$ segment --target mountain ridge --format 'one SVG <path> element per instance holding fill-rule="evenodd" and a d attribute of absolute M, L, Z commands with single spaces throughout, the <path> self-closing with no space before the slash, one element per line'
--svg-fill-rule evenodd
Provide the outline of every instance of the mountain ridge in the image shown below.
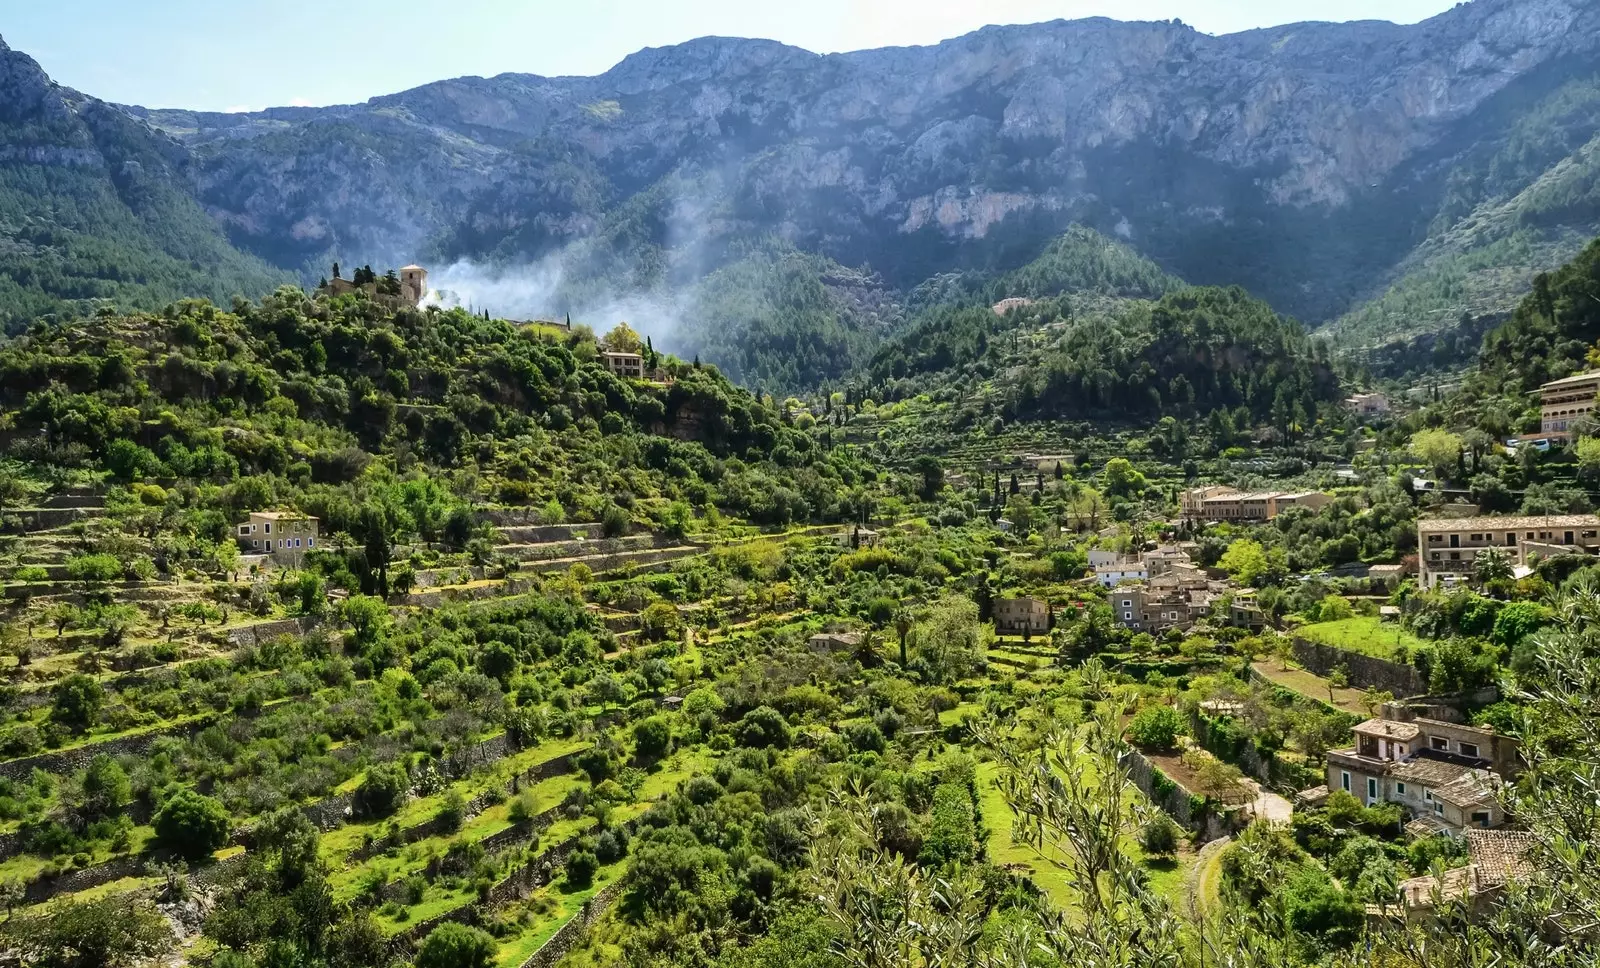
<path fill-rule="evenodd" d="M 235 247 L 312 282 L 332 263 L 490 263 L 502 272 L 552 260 L 562 268 L 549 311 L 615 303 L 616 289 L 655 294 L 691 283 L 735 259 L 739 240 L 770 238 L 843 266 L 859 267 L 904 293 L 943 273 L 979 271 L 995 278 L 1027 262 L 1075 223 L 1127 242 L 1171 274 L 1197 284 L 1238 284 L 1312 325 L 1345 316 L 1413 272 L 1448 238 L 1463 239 L 1462 222 L 1534 185 L 1544 170 L 1463 193 L 1460 174 L 1517 134 L 1515 103 L 1544 104 L 1600 55 L 1600 0 L 1474 0 L 1416 24 L 1306 22 L 1213 36 L 1174 21 L 1124 22 L 1101 18 L 987 27 L 937 44 L 820 54 L 770 40 L 711 37 L 631 53 L 601 75 L 560 78 L 521 73 L 445 79 L 349 105 L 236 114 L 122 107 L 181 148 L 172 169 Z M 1526 274 L 1570 248 L 1537 239 Z M 1582 230 L 1578 216 L 1537 230 L 1563 239 Z M 1492 293 L 1490 310 L 1507 310 L 1515 294 Z M 1427 306 L 1429 320 L 1470 308 Z"/>

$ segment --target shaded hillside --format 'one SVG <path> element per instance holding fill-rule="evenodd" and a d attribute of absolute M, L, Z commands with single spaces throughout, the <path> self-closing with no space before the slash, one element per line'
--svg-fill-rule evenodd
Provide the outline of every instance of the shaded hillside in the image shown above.
<path fill-rule="evenodd" d="M 87 310 L 95 300 L 106 299 L 125 305 L 152 307 L 181 295 L 205 295 L 223 301 L 237 294 L 260 295 L 288 277 L 235 250 L 193 197 L 184 175 L 188 154 L 183 147 L 112 107 L 53 83 L 32 59 L 0 43 L 0 325 L 14 330 L 42 312 Z"/>
<path fill-rule="evenodd" d="M 1478 144 L 1451 168 L 1427 237 L 1391 274 L 1392 280 L 1377 298 L 1332 323 L 1328 332 L 1343 346 L 1370 346 L 1397 337 L 1451 328 L 1463 317 L 1504 319 L 1529 290 L 1534 276 L 1575 256 L 1600 228 L 1600 79 L 1591 73 L 1562 82 L 1553 77 L 1554 89 L 1541 92 L 1537 81 L 1530 81 L 1522 97 L 1501 97 L 1497 110 L 1503 116 L 1504 136 Z"/>

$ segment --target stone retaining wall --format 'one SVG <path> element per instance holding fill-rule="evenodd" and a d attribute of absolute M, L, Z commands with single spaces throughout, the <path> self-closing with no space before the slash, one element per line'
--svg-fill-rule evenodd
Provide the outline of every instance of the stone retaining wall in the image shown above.
<path fill-rule="evenodd" d="M 19 780 L 29 777 L 35 768 L 60 775 L 72 774 L 86 767 L 95 756 L 103 753 L 113 756 L 142 754 L 160 739 L 199 731 L 210 725 L 216 718 L 216 714 L 211 714 L 199 720 L 176 724 L 147 732 L 63 750 L 49 751 L 0 763 L 0 778 Z"/>
<path fill-rule="evenodd" d="M 307 634 L 316 628 L 319 623 L 315 618 L 304 617 L 272 621 L 239 627 L 228 631 L 228 642 L 235 647 L 259 645 L 285 635 L 295 636 Z"/>
<path fill-rule="evenodd" d="M 1203 816 L 1196 817 L 1191 807 L 1193 794 L 1174 778 L 1166 776 L 1172 787 L 1163 795 L 1155 790 L 1155 766 L 1137 750 L 1129 749 L 1119 757 L 1121 765 L 1139 790 L 1184 828 L 1201 835 L 1202 840 L 1209 841 L 1228 834 L 1228 824 L 1214 811 L 1206 811 Z"/>
<path fill-rule="evenodd" d="M 144 876 L 146 869 L 146 859 L 136 855 L 116 858 L 99 865 L 62 873 L 54 876 L 41 876 L 29 882 L 25 887 L 24 895 L 27 903 L 37 903 L 63 893 L 73 893 L 86 890 L 128 877 Z"/>
<path fill-rule="evenodd" d="M 497 583 L 469 588 L 444 588 L 406 594 L 403 601 L 404 605 L 428 608 L 435 608 L 449 602 L 464 602 L 518 595 L 533 589 L 533 581 L 526 579 L 508 579 Z"/>
<path fill-rule="evenodd" d="M 1374 688 L 1388 691 L 1397 696 L 1411 696 L 1427 692 L 1427 682 L 1414 667 L 1320 644 L 1298 636 L 1292 639 L 1292 650 L 1295 660 L 1306 669 L 1325 678 L 1341 665 L 1346 669 L 1350 687 L 1359 689 Z"/>
<path fill-rule="evenodd" d="M 622 552 L 579 561 L 556 559 L 555 560 L 529 563 L 525 568 L 536 573 L 542 573 L 563 571 L 575 564 L 583 564 L 595 574 L 601 574 L 625 568 L 665 563 L 700 553 L 702 548 L 690 548 L 635 552 Z"/>
<path fill-rule="evenodd" d="M 553 968 L 584 936 L 591 927 L 604 916 L 621 895 L 625 882 L 625 878 L 619 878 L 598 893 L 586 903 L 583 909 L 563 926 L 522 964 L 519 968 Z"/>

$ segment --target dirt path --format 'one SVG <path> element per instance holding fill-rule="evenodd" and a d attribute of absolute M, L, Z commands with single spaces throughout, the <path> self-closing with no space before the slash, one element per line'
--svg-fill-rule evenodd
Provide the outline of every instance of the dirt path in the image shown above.
<path fill-rule="evenodd" d="M 1223 837 L 1206 843 L 1198 852 L 1195 864 L 1189 872 L 1185 882 L 1185 894 L 1187 911 L 1197 916 L 1202 915 L 1209 909 L 1212 899 L 1207 888 L 1208 873 L 1219 864 L 1221 851 L 1232 842 L 1231 837 Z"/>

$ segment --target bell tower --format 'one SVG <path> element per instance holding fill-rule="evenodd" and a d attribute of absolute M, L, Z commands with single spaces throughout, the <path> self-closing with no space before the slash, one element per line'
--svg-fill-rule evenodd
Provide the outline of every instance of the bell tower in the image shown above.
<path fill-rule="evenodd" d="M 427 279 L 427 270 L 417 265 L 409 265 L 399 270 L 402 298 L 414 306 L 419 305 L 428 294 Z"/>

